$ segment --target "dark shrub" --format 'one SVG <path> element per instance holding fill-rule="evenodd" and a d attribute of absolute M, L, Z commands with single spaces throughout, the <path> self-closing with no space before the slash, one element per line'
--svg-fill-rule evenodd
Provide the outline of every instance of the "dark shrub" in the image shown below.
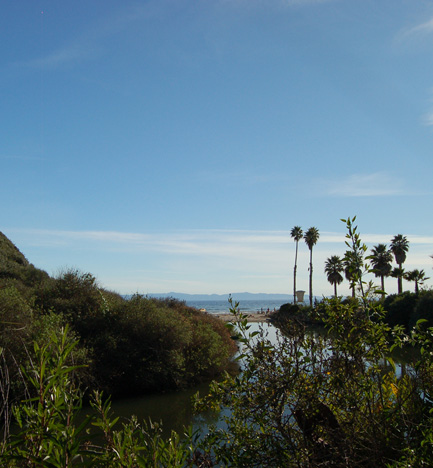
<path fill-rule="evenodd" d="M 89 334 L 94 362 L 94 374 L 99 387 L 117 396 L 137 394 L 180 388 L 217 375 L 229 365 L 231 355 L 235 348 L 227 330 L 219 320 L 201 313 L 179 302 L 151 299 L 135 294 L 131 299 L 117 304 Z"/>
<path fill-rule="evenodd" d="M 411 325 L 411 318 L 414 312 L 418 297 L 413 293 L 409 292 L 405 292 L 400 294 L 389 295 L 384 301 L 383 306 L 386 312 L 385 321 L 392 327 L 399 325 L 404 326 L 405 330 L 409 332 Z"/>
<path fill-rule="evenodd" d="M 27 359 L 26 350 L 26 346 L 30 346 L 31 342 L 32 316 L 32 310 L 15 287 L 11 286 L 0 289 L 0 346 L 3 363 L 7 372 L 9 381 L 14 383 L 13 386 L 17 387 L 20 376 L 20 371 L 18 363 L 22 363 Z M 3 385 L 7 375 L 2 375 Z M 3 390 L 1 395 L 6 397 Z"/>
<path fill-rule="evenodd" d="M 86 326 L 86 321 L 90 316 L 99 314 L 104 312 L 108 307 L 103 295 L 98 287 L 96 280 L 90 273 L 83 273 L 78 270 L 71 269 L 64 272 L 56 278 L 45 281 L 42 287 L 35 292 L 36 296 L 36 304 L 41 308 L 44 313 L 52 310 L 64 316 L 81 335 L 85 332 Z"/>
<path fill-rule="evenodd" d="M 427 322 L 423 324 L 423 327 L 433 327 L 433 291 L 422 291 L 419 296 L 419 299 L 416 305 L 413 313 L 410 320 L 409 325 L 411 328 L 415 326 L 418 320 L 423 319 L 427 321 Z"/>

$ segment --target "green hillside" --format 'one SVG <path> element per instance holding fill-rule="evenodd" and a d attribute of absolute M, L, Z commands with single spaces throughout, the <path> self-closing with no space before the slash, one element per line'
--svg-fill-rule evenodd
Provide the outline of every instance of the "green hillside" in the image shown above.
<path fill-rule="evenodd" d="M 25 257 L 13 243 L 0 231 L 0 260 L 3 269 L 3 265 L 12 265 L 27 266 L 30 264 Z"/>
<path fill-rule="evenodd" d="M 12 242 L 0 232 L 0 349 L 10 380 L 9 397 L 20 398 L 23 391 L 20 367 L 28 365 L 29 353 L 36 343 L 43 347 L 53 335 L 60 336 L 67 325 L 80 344 L 75 351 L 74 362 L 84 365 L 78 376 L 83 388 L 103 390 L 114 396 L 126 396 L 186 387 L 218 375 L 231 366 L 231 357 L 235 349 L 229 333 L 221 321 L 188 306 L 183 302 L 171 298 L 157 299 L 135 295 L 128 299 L 101 287 L 93 275 L 76 270 L 65 270 L 54 278 L 32 265 Z"/>
<path fill-rule="evenodd" d="M 14 244 L 11 240 L 6 237 L 1 231 L 0 234 L 0 288 L 13 284 L 16 286 L 34 286 L 35 283 L 48 278 L 48 274 L 44 271 L 39 269 L 32 265 Z"/>

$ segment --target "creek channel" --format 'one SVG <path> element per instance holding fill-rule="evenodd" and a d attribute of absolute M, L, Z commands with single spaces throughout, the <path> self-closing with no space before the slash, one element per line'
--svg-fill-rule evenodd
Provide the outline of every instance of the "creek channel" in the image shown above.
<path fill-rule="evenodd" d="M 221 415 L 214 412 L 206 412 L 195 416 L 192 405 L 192 398 L 198 391 L 200 396 L 204 396 L 208 393 L 209 383 L 204 383 L 187 390 L 157 394 L 146 395 L 141 397 L 130 398 L 112 401 L 112 408 L 114 415 L 123 418 L 130 418 L 132 415 L 136 415 L 139 421 L 143 421 L 162 422 L 162 427 L 164 435 L 169 435 L 172 429 L 182 435 L 184 427 L 192 424 L 194 429 L 205 429 L 208 425 L 213 424 L 218 425 L 218 421 Z M 276 341 L 276 337 L 277 329 L 272 325 L 268 323 L 250 323 L 249 333 L 259 330 L 261 325 L 268 335 L 268 339 L 272 342 Z"/>
<path fill-rule="evenodd" d="M 193 413 L 192 400 L 193 395 L 199 392 L 200 396 L 205 396 L 209 388 L 209 383 L 204 383 L 200 385 L 186 390 L 159 394 L 146 395 L 141 397 L 118 400 L 112 402 L 112 408 L 114 415 L 123 418 L 129 419 L 132 415 L 136 415 L 139 421 L 143 421 L 162 422 L 163 435 L 169 436 L 172 429 L 182 435 L 185 426 L 193 425 L 193 429 L 205 431 L 207 427 L 212 424 L 220 427 L 219 421 L 226 410 L 219 414 L 209 411 L 198 415 Z M 265 334 L 272 344 L 276 344 L 279 330 L 270 323 L 250 323 L 249 333 L 257 331 L 262 327 Z M 414 351 L 409 349 L 409 352 L 398 351 L 392 356 L 397 367 L 396 371 L 399 375 L 405 367 L 414 357 Z"/>

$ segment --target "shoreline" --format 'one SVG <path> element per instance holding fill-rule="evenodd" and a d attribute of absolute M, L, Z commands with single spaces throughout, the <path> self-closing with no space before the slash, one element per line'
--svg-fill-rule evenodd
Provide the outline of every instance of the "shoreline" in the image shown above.
<path fill-rule="evenodd" d="M 270 320 L 270 315 L 267 315 L 263 313 L 244 313 L 242 314 L 246 316 L 248 324 L 249 323 L 261 323 L 266 322 Z M 211 314 L 224 322 L 233 322 L 233 315 L 231 314 Z"/>

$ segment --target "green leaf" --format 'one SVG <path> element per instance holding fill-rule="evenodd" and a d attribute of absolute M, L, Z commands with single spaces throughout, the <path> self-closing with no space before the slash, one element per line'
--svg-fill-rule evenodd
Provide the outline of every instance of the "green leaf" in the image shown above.
<path fill-rule="evenodd" d="M 396 366 L 394 361 L 391 357 L 387 357 L 386 359 L 391 366 L 393 370 L 394 374 L 396 370 Z"/>

